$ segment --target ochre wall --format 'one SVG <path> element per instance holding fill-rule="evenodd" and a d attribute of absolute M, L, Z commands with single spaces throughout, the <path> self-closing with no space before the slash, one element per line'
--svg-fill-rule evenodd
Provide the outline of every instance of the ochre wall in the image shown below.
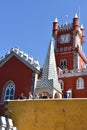
<path fill-rule="evenodd" d="M 9 117 L 13 119 L 14 124 L 18 129 L 19 130 L 87 130 L 87 99 L 68 99 L 64 100 L 62 99 L 60 100 L 25 100 L 13 101 L 9 101 L 6 107 L 8 107 L 8 112 L 7 112 Z"/>

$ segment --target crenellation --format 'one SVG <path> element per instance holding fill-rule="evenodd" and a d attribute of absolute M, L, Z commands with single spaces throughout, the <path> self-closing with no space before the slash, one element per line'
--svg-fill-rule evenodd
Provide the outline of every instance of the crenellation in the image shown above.
<path fill-rule="evenodd" d="M 87 68 L 83 68 L 81 72 L 79 69 L 66 70 L 62 72 L 59 74 L 58 75 L 59 78 L 70 77 L 74 76 L 78 76 L 87 75 Z"/>
<path fill-rule="evenodd" d="M 72 24 L 68 23 L 64 23 L 66 24 L 59 25 L 58 28 L 59 31 L 67 31 L 73 28 L 73 24 L 71 23 Z"/>
<path fill-rule="evenodd" d="M 33 66 L 36 68 L 40 69 L 39 63 L 38 60 L 34 59 L 33 62 Z"/>
<path fill-rule="evenodd" d="M 6 56 L 1 56 L 3 57 L 0 57 L 0 63 L 5 57 Z"/>
<path fill-rule="evenodd" d="M 29 54 L 25 53 L 23 55 L 24 60 L 28 61 L 26 60 L 28 60 L 28 55 Z"/>
<path fill-rule="evenodd" d="M 23 56 L 23 51 L 21 50 L 20 49 L 19 54 L 22 58 Z"/>
<path fill-rule="evenodd" d="M 28 62 L 31 64 L 33 64 L 33 60 L 34 60 L 32 56 L 29 56 L 28 58 Z"/>
<path fill-rule="evenodd" d="M 28 55 L 28 54 L 21 50 L 17 47 L 15 47 L 13 48 L 4 55 L 6 56 L 2 56 L 0 59 L 0 63 L 1 62 L 12 53 L 14 53 L 18 56 L 20 57 L 29 64 L 30 64 L 35 68 L 39 70 L 40 70 L 40 68 L 39 61 L 38 61 L 32 57 Z"/>
<path fill-rule="evenodd" d="M 13 48 L 9 51 L 13 52 L 12 51 L 18 54 L 19 52 L 19 48 L 17 47 Z"/>

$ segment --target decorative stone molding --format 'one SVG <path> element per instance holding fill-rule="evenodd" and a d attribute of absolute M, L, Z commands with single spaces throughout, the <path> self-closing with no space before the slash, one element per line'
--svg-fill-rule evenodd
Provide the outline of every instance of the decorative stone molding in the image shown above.
<path fill-rule="evenodd" d="M 59 32 L 60 31 L 64 31 L 69 30 L 73 28 L 73 24 L 71 23 L 72 24 L 68 23 L 66 23 L 61 25 L 58 27 Z"/>
<path fill-rule="evenodd" d="M 13 126 L 13 122 L 12 119 L 2 116 L 0 116 L 0 130 L 17 130 L 17 128 Z"/>
<path fill-rule="evenodd" d="M 78 69 L 76 69 L 68 71 L 65 73 L 58 74 L 58 78 L 63 78 L 76 76 L 82 76 L 86 75 L 87 77 L 87 68 L 85 69 L 86 68 L 82 69 L 81 73 Z"/>
<path fill-rule="evenodd" d="M 0 59 L 0 64 L 3 62 L 5 62 L 5 59 L 9 57 L 10 57 L 11 54 L 15 54 L 16 55 L 25 62 L 33 67 L 38 70 L 40 70 L 40 66 L 38 60 L 34 59 L 33 57 L 28 55 L 28 54 L 16 47 L 14 48 L 13 48 L 4 55 L 6 56 L 2 56 Z"/>

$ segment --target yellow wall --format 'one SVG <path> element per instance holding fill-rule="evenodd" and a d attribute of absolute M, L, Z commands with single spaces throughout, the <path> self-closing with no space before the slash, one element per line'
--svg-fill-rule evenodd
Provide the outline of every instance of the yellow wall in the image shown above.
<path fill-rule="evenodd" d="M 18 129 L 19 130 L 87 130 L 87 99 L 73 99 L 69 100 L 68 99 L 64 100 L 31 100 L 9 101 L 7 105 L 8 109 L 8 116 L 13 119 L 14 124 Z"/>

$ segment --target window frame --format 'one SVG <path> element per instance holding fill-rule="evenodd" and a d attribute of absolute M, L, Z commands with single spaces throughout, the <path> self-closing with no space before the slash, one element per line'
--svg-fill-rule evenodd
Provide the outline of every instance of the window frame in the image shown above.
<path fill-rule="evenodd" d="M 79 77 L 76 82 L 76 89 L 81 90 L 79 89 L 84 89 L 84 79 L 80 77 Z"/>
<path fill-rule="evenodd" d="M 64 90 L 64 84 L 63 80 L 60 79 L 59 81 L 61 88 L 61 90 Z"/>
<path fill-rule="evenodd" d="M 13 81 L 9 81 L 4 85 L 2 95 L 2 102 L 8 100 L 14 100 L 15 90 L 15 85 Z M 5 98 L 9 97 L 8 98 L 8 99 Z M 7 94 L 6 95 L 6 93 L 7 93 Z"/>
<path fill-rule="evenodd" d="M 60 68 L 62 69 L 66 69 L 67 67 L 67 60 L 65 59 L 61 59 L 60 62 Z"/>

